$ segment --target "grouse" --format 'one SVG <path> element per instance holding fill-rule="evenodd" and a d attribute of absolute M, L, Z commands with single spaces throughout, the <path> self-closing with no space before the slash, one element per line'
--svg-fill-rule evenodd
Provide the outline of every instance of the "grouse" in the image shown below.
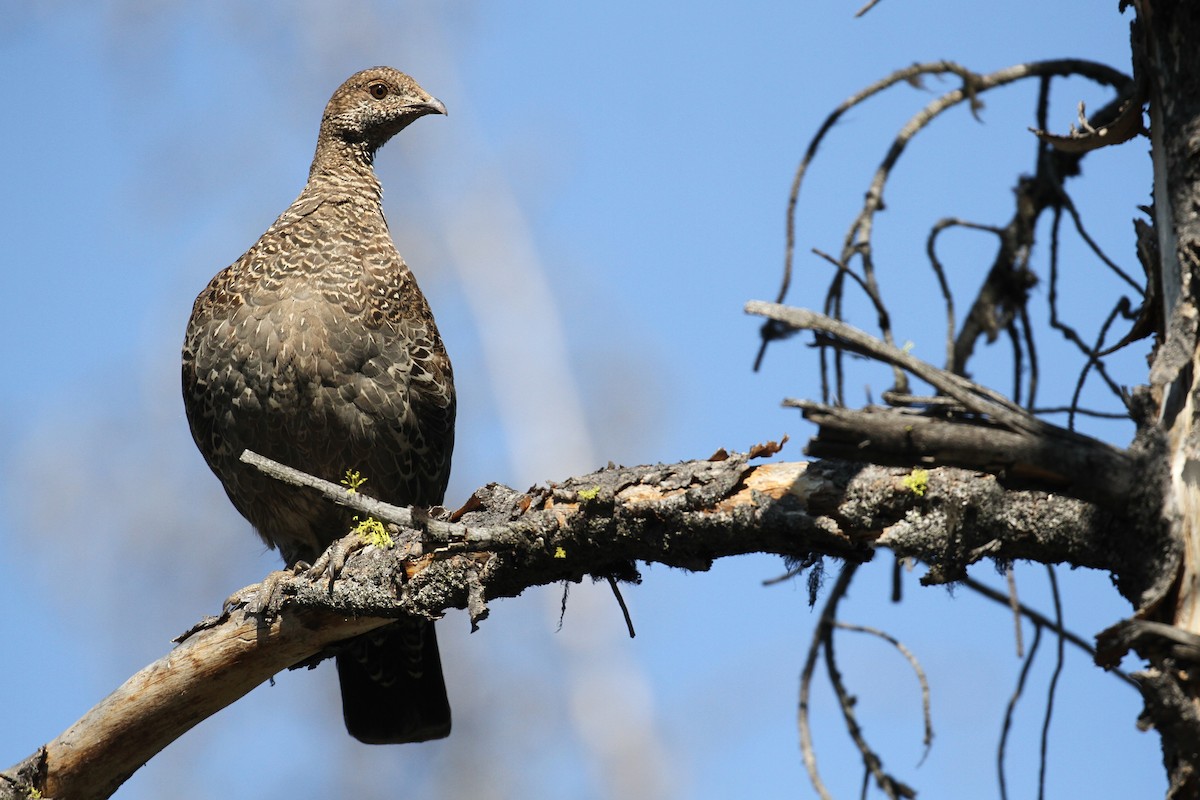
<path fill-rule="evenodd" d="M 356 470 L 365 480 L 359 491 L 395 505 L 433 506 L 442 502 L 450 471 L 456 403 L 451 365 L 426 299 L 394 245 L 381 207 L 382 189 L 372 167 L 376 150 L 418 117 L 447 111 L 404 72 L 377 66 L 353 75 L 335 91 L 324 111 L 308 182 L 296 200 L 238 260 L 217 274 L 195 300 L 182 353 L 183 398 L 193 439 L 234 505 L 288 565 L 312 561 L 353 526 L 351 513 L 310 491 L 271 480 L 238 459 L 246 448 L 334 483 Z M 407 618 L 354 640 L 336 656 L 346 728 L 357 740 L 375 744 L 424 741 L 449 735 L 450 711 L 433 622 Z"/>

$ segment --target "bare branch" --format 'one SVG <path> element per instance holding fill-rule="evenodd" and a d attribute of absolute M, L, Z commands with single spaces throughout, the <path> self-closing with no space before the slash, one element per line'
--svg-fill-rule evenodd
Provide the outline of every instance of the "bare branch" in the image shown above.
<path fill-rule="evenodd" d="M 1040 140 L 1061 152 L 1074 155 L 1080 155 L 1104 147 L 1123 143 L 1145 132 L 1142 116 L 1142 107 L 1144 100 L 1139 93 L 1136 97 L 1131 93 L 1122 102 L 1116 118 L 1109 124 L 1096 127 L 1086 118 L 1083 102 L 1079 103 L 1079 129 L 1072 126 L 1068 135 L 1056 135 L 1040 129 L 1030 129 Z"/>
<path fill-rule="evenodd" d="M 1007 704 L 997 751 L 997 765 L 999 789 L 1002 800 L 1008 800 L 1005 767 L 1005 759 L 1008 737 L 1011 730 L 1013 717 L 1017 703 L 1023 694 L 1025 685 L 1031 668 L 1041 641 L 1042 630 L 1041 626 L 1036 626 L 1034 630 L 1034 638 L 1027 655 L 1023 662 L 1016 686 Z"/>
<path fill-rule="evenodd" d="M 409 519 L 411 526 L 394 526 L 395 547 L 385 550 L 371 546 L 351 551 L 337 581 L 284 571 L 270 576 L 282 601 L 278 616 L 269 620 L 236 606 L 187 632 L 175 652 L 137 674 L 58 738 L 3 774 L 48 795 L 86 800 L 106 797 L 135 769 L 177 736 L 280 670 L 334 654 L 337 643 L 403 615 L 441 616 L 447 608 L 468 608 L 476 622 L 486 613 L 486 600 L 517 595 L 530 586 L 591 578 L 636 580 L 638 560 L 705 571 L 716 558 L 752 552 L 774 553 L 811 564 L 828 555 L 852 564 L 871 559 L 875 547 L 884 546 L 931 565 L 926 584 L 964 575 L 967 565 L 992 553 L 999 558 L 1068 559 L 1121 573 L 1124 568 L 1110 528 L 1127 529 L 1110 514 L 1081 501 L 1037 492 L 1006 492 L 990 477 L 950 469 L 930 470 L 920 495 L 905 486 L 906 470 L 836 462 L 751 464 L 745 455 L 719 453 L 717 459 L 628 468 L 614 467 L 522 493 L 494 484 L 477 491 L 453 522 L 430 518 L 421 510 L 362 505 L 381 520 Z M 368 500 L 341 487 L 314 482 L 272 463 L 256 462 L 354 505 Z M 959 522 L 946 517 L 946 508 L 958 509 Z"/>
<path fill-rule="evenodd" d="M 1002 395 L 961 376 L 942 370 L 838 320 L 804 309 L 753 301 L 746 305 L 746 311 L 763 315 L 796 328 L 813 330 L 835 339 L 839 347 L 868 355 L 912 373 L 982 419 L 959 419 L 955 424 L 896 410 L 894 417 L 878 409 L 862 412 L 791 399 L 785 403 L 803 408 L 807 419 L 820 422 L 823 428 L 807 449 L 811 455 L 848 459 L 867 458 L 890 464 L 953 464 L 1009 473 L 1018 480 L 1046 479 L 1055 486 L 1099 502 L 1122 504 L 1132 487 L 1132 459 L 1114 447 L 1037 419 Z M 927 439 L 919 443 L 915 425 Z M 871 442 L 868 450 L 861 447 L 864 440 Z"/>
<path fill-rule="evenodd" d="M 1007 589 L 1008 589 L 1009 606 L 1013 616 L 1014 630 L 1014 637 L 1017 657 L 1021 658 L 1023 654 L 1023 629 L 1021 619 L 1021 605 L 1018 595 L 1014 567 L 1010 564 L 1004 570 Z"/>
<path fill-rule="evenodd" d="M 875 338 L 855 327 L 822 314 L 804 309 L 750 300 L 745 306 L 746 312 L 768 317 L 797 329 L 818 331 L 837 339 L 844 348 L 865 354 L 909 372 L 958 402 L 968 411 L 989 417 L 1010 430 L 1036 432 L 1046 430 L 1047 426 L 1001 394 L 959 376 L 937 368 L 894 346 Z"/>
<path fill-rule="evenodd" d="M 855 14 L 856 17 L 862 17 L 878 4 L 882 0 L 868 0 L 868 2 L 858 10 Z"/>
<path fill-rule="evenodd" d="M 956 227 L 989 232 L 1002 237 L 1004 233 L 1002 229 L 979 224 L 956 218 L 943 218 L 935 223 L 931 229 L 926 241 L 926 252 L 946 305 L 947 321 L 947 354 L 944 368 L 949 371 L 954 371 L 955 355 L 955 333 L 956 321 L 953 297 L 942 265 L 936 253 L 936 240 L 948 228 Z"/>
<path fill-rule="evenodd" d="M 1056 637 L 1055 664 L 1048 689 L 1045 711 L 1041 733 L 1039 751 L 1038 796 L 1040 800 L 1045 797 L 1045 780 L 1048 762 L 1049 733 L 1058 683 L 1063 669 L 1065 638 L 1060 632 Z M 1063 616 L 1061 600 L 1053 565 L 1046 565 L 1054 606 L 1056 627 L 1058 631 L 1063 630 Z"/>
<path fill-rule="evenodd" d="M 847 690 L 838 667 L 835 652 L 833 631 L 837 621 L 831 619 L 829 624 L 823 625 L 824 636 L 821 643 L 824 650 L 826 667 L 845 722 L 848 733 L 862 756 L 864 766 L 879 788 L 892 800 L 916 797 L 916 791 L 897 779 L 883 768 L 882 758 L 870 747 L 857 720 L 857 715 L 855 710 L 856 700 Z"/>
<path fill-rule="evenodd" d="M 268 622 L 238 610 L 200 630 L 170 654 L 140 671 L 29 760 L 36 764 L 32 774 L 24 774 L 25 785 L 37 787 L 42 796 L 88 800 L 107 797 L 150 758 L 189 729 L 281 671 L 337 642 L 388 623 L 388 619 L 364 617 L 353 619 L 318 609 L 290 608 L 286 615 Z M 15 778 L 20 771 L 19 765 L 7 771 Z"/>
<path fill-rule="evenodd" d="M 930 697 L 930 690 L 926 674 L 919 661 L 909 648 L 893 636 L 877 628 L 838 621 L 836 627 L 847 630 L 860 632 L 872 635 L 882 639 L 892 645 L 910 664 L 919 682 L 921 693 L 922 714 L 924 726 L 924 733 L 923 740 L 924 750 L 921 761 L 927 757 L 931 747 L 934 733 L 932 723 Z"/>
<path fill-rule="evenodd" d="M 841 571 L 816 624 L 801 673 L 797 714 L 797 722 L 802 758 L 814 789 L 822 800 L 833 800 L 818 771 L 811 729 L 809 700 L 817 661 L 836 614 L 837 606 L 844 597 L 856 570 L 856 564 L 846 564 Z"/>
<path fill-rule="evenodd" d="M 960 415 L 947 418 L 936 411 L 927 414 L 916 410 L 869 407 L 858 411 L 788 398 L 783 405 L 801 408 L 805 418 L 819 425 L 818 434 L 807 444 L 806 453 L 819 458 L 867 458 L 877 463 L 920 466 L 946 465 L 983 470 L 999 475 L 1009 485 L 1034 485 L 1066 493 L 1116 509 L 1125 508 L 1135 485 L 1135 461 L 1128 455 L 1098 440 L 1091 440 L 1064 429 L 1040 437 L 1007 430 L 987 420 Z"/>

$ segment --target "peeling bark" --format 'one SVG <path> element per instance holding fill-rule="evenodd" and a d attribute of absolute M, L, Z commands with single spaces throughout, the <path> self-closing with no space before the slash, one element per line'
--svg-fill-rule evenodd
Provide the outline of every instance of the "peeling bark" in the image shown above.
<path fill-rule="evenodd" d="M 336 652 L 337 643 L 407 613 L 439 618 L 448 608 L 467 608 L 475 624 L 486 618 L 488 600 L 517 595 L 530 586 L 589 578 L 638 580 L 637 561 L 706 571 L 716 558 L 753 552 L 774 553 L 808 565 L 826 556 L 853 562 L 868 561 L 882 545 L 931 565 L 925 583 L 942 583 L 963 578 L 969 565 L 983 558 L 1020 559 L 1090 565 L 1120 575 L 1136 555 L 1120 545 L 1128 521 L 1091 503 L 1042 491 L 1008 491 L 992 476 L 947 467 L 924 472 L 835 461 L 752 464 L 746 455 L 720 452 L 714 459 L 637 467 L 614 467 L 525 492 L 494 484 L 481 488 L 450 521 L 378 503 L 326 483 L 342 502 L 404 526 L 391 525 L 396 543 L 391 549 L 365 547 L 349 536 L 335 548 L 334 561 L 346 556 L 337 579 L 284 572 L 270 575 L 272 613 L 252 614 L 245 607 L 259 599 L 260 585 L 235 593 L 234 607 L 193 627 L 170 654 L 139 672 L 60 736 L 0 775 L 0 798 L 24 798 L 31 787 L 49 796 L 86 800 L 108 797 L 140 765 L 191 727 L 285 668 L 311 665 Z"/>
<path fill-rule="evenodd" d="M 1194 45 L 1200 33 L 1200 8 L 1192 3 L 1138 1 L 1135 43 L 1150 102 L 1152 154 L 1154 167 L 1154 221 L 1158 235 L 1160 295 L 1166 324 L 1150 375 L 1153 396 L 1159 401 L 1159 421 L 1165 433 L 1169 477 L 1163 502 L 1164 515 L 1183 552 L 1174 590 L 1154 617 L 1186 634 L 1200 634 L 1200 426 L 1196 425 L 1200 408 L 1200 345 L 1197 290 L 1200 286 L 1200 160 L 1196 144 L 1200 139 L 1200 52 Z M 1169 798 L 1200 797 L 1200 687 L 1194 679 L 1200 660 L 1162 647 L 1145 647 L 1138 650 L 1149 656 L 1152 668 L 1145 673 L 1147 703 L 1143 723 L 1158 728 L 1163 740 L 1164 763 L 1170 780 Z"/>

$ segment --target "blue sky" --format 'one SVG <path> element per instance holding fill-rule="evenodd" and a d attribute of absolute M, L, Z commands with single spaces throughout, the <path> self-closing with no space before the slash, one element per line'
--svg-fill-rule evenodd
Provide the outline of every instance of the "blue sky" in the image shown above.
<path fill-rule="evenodd" d="M 519 488 L 604 465 L 694 458 L 791 434 L 782 458 L 798 459 L 810 430 L 780 399 L 818 396 L 815 358 L 798 339 L 773 347 L 760 374 L 751 373 L 758 324 L 740 311 L 746 299 L 772 299 L 779 284 L 787 187 L 808 139 L 836 103 L 897 66 L 948 58 L 983 72 L 1027 60 L 1077 55 L 1128 69 L 1128 17 L 1082 2 L 983 5 L 887 0 L 859 21 L 853 3 L 642 4 L 338 3 L 15 2 L 0 21 L 0 81 L 11 112 L 0 134 L 7 161 L 0 211 L 6 290 L 0 297 L 0 465 L 6 480 L 0 524 L 0 693 L 0 763 L 12 763 L 63 729 L 138 668 L 167 652 L 170 638 L 278 563 L 229 506 L 189 440 L 178 394 L 178 349 L 192 300 L 211 275 L 237 257 L 296 196 L 305 178 L 323 102 L 349 73 L 380 62 L 406 70 L 449 107 L 449 117 L 422 119 L 379 154 L 378 166 L 393 234 L 433 305 L 456 367 L 460 401 L 459 441 L 448 505 L 493 479 Z M 784 569 L 764 557 L 723 561 L 705 575 L 648 567 L 643 585 L 626 591 L 639 636 L 625 639 L 619 612 L 603 587 L 575 586 L 559 633 L 557 587 L 498 602 L 478 634 L 456 613 L 440 625 L 457 727 L 448 741 L 404 748 L 365 748 L 343 734 L 331 669 L 284 674 L 174 743 L 117 793 L 122 798 L 289 797 L 315 795 L 449 797 L 811 797 L 794 728 L 798 676 L 814 621 L 803 584 L 760 585 Z M 891 631 L 913 650 L 931 674 L 936 740 L 922 766 L 918 690 L 905 662 L 881 642 L 845 632 L 838 649 L 867 733 L 895 774 L 933 798 L 994 795 L 995 739 L 1018 671 L 1009 616 L 963 590 L 921 589 L 911 573 L 902 605 L 888 604 L 890 559 L 884 553 L 858 577 L 843 616 Z M 944 215 L 1003 225 L 1017 175 L 1032 168 L 1033 84 L 989 94 L 979 122 L 959 108 L 921 134 L 894 173 L 877 231 L 877 264 L 899 337 L 937 361 L 942 309 L 922 251 L 928 226 Z M 1137 695 L 1069 651 L 1050 741 L 1049 796 L 1153 796 L 1164 789 L 1156 736 L 1136 733 Z M 789 300 L 818 307 L 830 272 L 808 249 L 836 251 L 893 132 L 950 81 L 901 87 L 843 118 L 828 139 L 801 195 L 798 271 Z M 1145 141 L 1090 155 L 1075 198 L 1096 238 L 1134 275 L 1131 220 L 1151 190 Z M 1065 313 L 1088 332 L 1122 289 L 1069 236 L 1064 248 Z M 1031 796 L 1051 648 L 1045 642 L 1009 747 L 1010 793 Z M 823 778 L 838 797 L 856 796 L 862 771 L 822 682 L 813 721 Z M 1105 575 L 1062 571 L 1067 622 L 1087 637 L 1130 612 Z M 964 307 L 990 262 L 993 243 L 980 234 L 953 233 L 940 250 Z M 1061 402 L 1080 362 L 1051 334 L 1042 338 L 1042 400 Z M 1065 130 L 1080 99 L 1097 109 L 1106 96 L 1083 81 L 1057 88 L 1051 124 Z M 975 376 L 1008 390 L 1010 362 L 1001 347 L 981 353 Z M 854 373 L 849 401 L 879 396 L 891 375 L 868 367 Z M 1047 607 L 1045 570 L 1019 566 L 1022 599 Z M 1143 348 L 1114 367 L 1122 384 L 1144 380 Z M 1130 427 L 1106 424 L 1089 430 L 1124 445 Z M 851 302 L 851 319 L 872 330 L 873 317 Z M 1033 307 L 1044 315 L 1047 287 L 1039 286 Z M 1113 403 L 1088 384 L 1091 405 Z M 989 564 L 976 575 L 999 584 Z"/>

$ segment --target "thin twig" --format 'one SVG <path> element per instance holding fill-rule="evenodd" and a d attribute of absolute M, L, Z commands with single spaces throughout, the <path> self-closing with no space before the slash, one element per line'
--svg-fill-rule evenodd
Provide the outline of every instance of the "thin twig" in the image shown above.
<path fill-rule="evenodd" d="M 1086 380 L 1088 374 L 1093 366 L 1101 365 L 1098 354 L 1103 349 L 1103 345 L 1110 328 L 1120 314 L 1121 303 L 1118 303 L 1109 314 L 1101 326 L 1097 336 L 1095 344 L 1091 349 L 1088 359 L 1081 371 L 1076 383 L 1070 404 L 1070 409 L 1077 409 Z M 1075 412 L 1073 410 L 1069 418 L 1069 427 L 1073 429 Z M 1124 393 L 1119 393 L 1118 397 L 1124 400 Z"/>
<path fill-rule="evenodd" d="M 848 98 L 829 114 L 809 143 L 793 177 L 785 217 L 786 227 L 785 262 L 777 302 L 783 303 L 790 286 L 794 263 L 798 200 L 804 177 L 826 135 L 846 112 L 877 94 L 902 82 L 917 85 L 927 75 L 955 74 L 962 79 L 962 86 L 930 102 L 901 128 L 875 172 L 865 196 L 865 203 L 846 234 L 839 263 L 847 267 L 854 256 L 860 257 L 863 267 L 863 280 L 867 293 L 877 305 L 883 304 L 876 279 L 871 243 L 874 216 L 883 206 L 884 186 L 910 140 L 940 114 L 968 100 L 973 114 L 980 108 L 979 94 L 1020 80 L 1037 77 L 1044 81 L 1051 76 L 1081 76 L 1116 88 L 1128 87 L 1132 79 L 1118 71 L 1096 62 L 1073 59 L 1063 59 L 1015 65 L 983 76 L 953 62 L 942 61 L 917 64 L 896 71 Z M 841 319 L 840 297 L 844 275 L 839 271 L 826 294 L 825 313 Z M 844 403 L 844 380 L 842 352 L 834 350 L 835 402 Z M 823 348 L 820 357 L 824 402 L 830 402 L 830 387 L 826 354 Z M 763 325 L 763 340 L 755 364 L 760 364 L 767 344 L 777 337 L 774 326 Z M 895 344 L 890 325 L 881 330 L 883 341 Z M 904 375 L 896 371 L 897 387 L 903 389 Z"/>
<path fill-rule="evenodd" d="M 1007 704 L 997 754 L 997 761 L 998 777 L 1001 800 L 1007 800 L 1007 790 L 1004 764 L 1008 737 L 1011 730 L 1013 717 L 1016 705 L 1023 693 L 1025 684 L 1041 641 L 1042 626 L 1034 626 L 1034 637 L 1027 656 L 1020 671 L 1017 684 Z"/>
<path fill-rule="evenodd" d="M 1033 413 L 1039 379 L 1039 369 L 1036 342 L 1033 333 L 1033 329 L 1030 323 L 1027 306 L 1023 305 L 1018 309 L 1018 315 L 1023 333 L 1026 351 L 1029 356 L 1030 379 L 1028 396 L 1024 406 Z"/>
<path fill-rule="evenodd" d="M 790 569 L 786 572 L 775 577 L 764 579 L 761 584 L 764 587 L 772 586 L 786 582 L 802 574 L 807 567 L 805 566 L 797 566 L 796 568 Z"/>
<path fill-rule="evenodd" d="M 835 624 L 838 628 L 866 633 L 885 640 L 898 650 L 908 661 L 917 677 L 921 690 L 924 731 L 923 743 L 924 751 L 919 763 L 923 763 L 928 756 L 934 735 L 931 714 L 930 689 L 926 675 L 916 656 L 901 642 L 890 634 L 876 628 L 837 621 Z"/>
<path fill-rule="evenodd" d="M 1013 616 L 1016 651 L 1017 658 L 1021 658 L 1023 654 L 1023 633 L 1021 621 L 1021 606 L 1018 596 L 1014 569 L 1010 563 L 1005 570 L 1005 575 L 1010 603 L 1009 603 Z"/>
<path fill-rule="evenodd" d="M 1074 414 L 1080 416 L 1087 416 L 1104 419 L 1129 419 L 1129 412 L 1109 412 L 1101 411 L 1079 407 L 1063 406 L 1056 406 L 1054 407 L 1041 407 L 1033 409 L 1033 413 L 1040 415 L 1057 414 Z"/>
<path fill-rule="evenodd" d="M 910 141 L 935 119 L 950 108 L 969 100 L 973 108 L 977 107 L 979 94 L 1025 78 L 1078 74 L 1114 87 L 1121 87 L 1129 84 L 1129 77 L 1105 65 L 1073 59 L 1037 62 L 1017 65 L 985 75 L 974 73 L 959 67 L 953 71 L 964 79 L 963 87 L 949 92 L 932 101 L 912 117 L 900 130 L 877 169 L 866 192 L 863 206 L 847 232 L 843 245 L 843 261 L 856 253 L 864 260 L 864 276 L 868 285 L 874 287 L 874 272 L 871 262 L 871 238 L 874 216 L 884 205 L 884 189 L 893 169 Z M 884 340 L 890 342 L 890 331 L 885 331 Z"/>
<path fill-rule="evenodd" d="M 1066 641 L 1086 653 L 1090 659 L 1095 660 L 1096 649 L 1079 635 L 1059 625 L 1039 612 L 1022 603 L 1019 603 L 1020 613 L 1038 628 L 1046 628 L 1061 636 Z M 991 600 L 1006 606 L 1011 604 L 1008 596 L 968 576 L 962 580 L 961 584 Z M 1108 671 L 1140 693 L 1139 684 L 1126 673 L 1118 668 L 1113 668 Z"/>
<path fill-rule="evenodd" d="M 1057 175 L 1050 171 L 1051 176 L 1059 193 L 1060 202 L 1067 211 L 1073 221 L 1076 231 L 1096 257 L 1121 279 L 1140 294 L 1145 297 L 1146 289 L 1108 257 L 1086 230 L 1081 217 L 1072 199 L 1065 189 Z"/>
<path fill-rule="evenodd" d="M 1138 329 L 1144 321 L 1144 309 L 1146 304 L 1153 301 L 1149 296 L 1143 299 L 1142 303 L 1137 310 L 1131 309 L 1131 302 L 1123 295 L 1117 302 L 1117 310 L 1122 319 L 1133 322 L 1135 327 L 1114 344 L 1099 351 L 1096 356 L 1102 358 L 1121 350 L 1132 343 L 1148 336 L 1149 332 L 1138 336 Z"/>
<path fill-rule="evenodd" d="M 1103 361 L 1099 360 L 1096 349 L 1086 343 L 1074 328 L 1060 319 L 1058 312 L 1058 259 L 1060 236 L 1061 210 L 1056 206 L 1052 219 L 1050 235 L 1050 252 L 1049 265 L 1050 281 L 1049 294 L 1050 326 L 1058 331 L 1088 359 L 1084 369 L 1084 375 L 1093 366 L 1115 396 L 1124 400 L 1120 387 L 1109 375 Z M 1068 417 L 1068 428 L 1074 429 L 1074 413 Z"/>
<path fill-rule="evenodd" d="M 844 282 L 845 272 L 839 271 L 834 277 L 827 292 L 823 307 L 826 314 L 832 318 L 839 319 L 843 318 L 842 310 L 844 295 L 842 288 Z M 833 364 L 832 369 L 835 381 L 835 386 L 833 390 L 833 401 L 839 405 L 846 405 L 845 387 L 844 352 L 839 348 L 832 348 Z M 820 346 L 819 351 L 821 366 L 823 396 L 828 396 L 830 391 L 826 383 L 827 370 L 825 365 L 825 361 L 830 348 Z M 869 294 L 870 288 L 865 289 Z"/>
<path fill-rule="evenodd" d="M 915 791 L 893 777 L 883 769 L 882 760 L 869 745 L 858 722 L 855 710 L 856 700 L 847 690 L 837 663 L 834 645 L 833 629 L 839 624 L 835 620 L 831 620 L 832 624 L 825 627 L 825 635 L 823 640 L 826 668 L 846 725 L 847 731 L 861 754 L 865 767 L 875 779 L 876 785 L 892 800 L 915 797 Z"/>
<path fill-rule="evenodd" d="M 1064 659 L 1065 637 L 1059 632 L 1056 641 L 1057 645 L 1055 664 L 1048 690 L 1045 712 L 1041 734 L 1039 757 L 1038 798 L 1044 800 L 1045 794 L 1045 780 L 1048 762 L 1048 740 L 1058 682 L 1063 669 Z M 1063 616 L 1061 598 L 1053 565 L 1047 564 L 1046 568 L 1050 584 L 1058 632 L 1063 630 Z"/>
<path fill-rule="evenodd" d="M 317 478 L 292 467 L 265 457 L 251 450 L 244 450 L 240 457 L 241 461 L 258 469 L 264 473 L 293 485 L 312 489 L 320 493 L 327 499 L 358 512 L 382 518 L 401 526 L 413 527 L 412 512 L 407 508 L 392 506 L 362 493 L 350 491 L 344 486 Z"/>
<path fill-rule="evenodd" d="M 567 608 L 570 588 L 570 581 L 564 581 L 560 604 L 560 613 L 556 629 L 556 632 L 561 632 L 565 618 L 565 613 Z"/>
<path fill-rule="evenodd" d="M 611 576 L 607 576 L 607 580 L 623 614 L 629 635 L 631 639 L 636 637 L 635 630 L 632 621 L 630 613 L 615 578 Z"/>
<path fill-rule="evenodd" d="M 924 409 L 938 409 L 946 412 L 963 413 L 967 411 L 962 405 L 952 398 L 941 395 L 922 395 L 904 394 L 892 391 L 886 391 L 881 394 L 881 399 L 890 406 Z"/>
<path fill-rule="evenodd" d="M 289 484 L 315 490 L 331 501 L 350 509 L 405 528 L 419 528 L 427 541 L 439 543 L 469 543 L 488 544 L 494 541 L 495 533 L 485 527 L 471 527 L 432 518 L 411 508 L 392 505 L 358 492 L 349 491 L 346 487 L 321 479 L 263 456 L 250 450 L 245 450 L 239 459 L 265 474 Z"/>
<path fill-rule="evenodd" d="M 933 225 L 926 240 L 926 253 L 936 278 L 946 306 L 947 322 L 947 356 L 944 368 L 952 372 L 954 362 L 956 318 L 952 293 L 949 287 L 944 268 L 936 254 L 936 242 L 941 233 L 952 227 L 958 227 L 989 232 L 1002 237 L 1004 232 L 999 228 L 980 224 L 957 218 L 942 218 Z"/>
<path fill-rule="evenodd" d="M 1012 366 L 1013 372 L 1013 388 L 1012 397 L 1019 403 L 1022 394 L 1021 389 L 1023 359 L 1022 340 L 1014 320 L 1010 320 L 1004 329 L 1009 339 L 1013 354 Z"/>
<path fill-rule="evenodd" d="M 813 248 L 811 252 L 829 263 L 842 273 L 854 280 L 863 290 L 874 307 L 880 320 L 881 328 L 887 324 L 888 314 L 877 293 L 872 293 L 864 278 L 855 273 L 848 265 L 840 262 L 831 255 L 817 248 Z"/>
<path fill-rule="evenodd" d="M 891 574 L 891 582 L 892 586 L 890 599 L 892 603 L 900 603 L 902 599 L 903 582 L 902 581 L 904 561 L 901 557 L 893 555 Z"/>
<path fill-rule="evenodd" d="M 834 620 L 838 604 L 845 595 L 858 565 L 849 561 L 844 565 L 816 624 L 801 675 L 797 718 L 802 758 L 814 789 L 822 800 L 833 800 L 819 775 L 811 732 L 809 700 L 815 667 L 828 631 Z"/>
<path fill-rule="evenodd" d="M 940 61 L 912 65 L 896 71 L 847 98 L 827 116 L 816 133 L 810 141 L 794 175 L 787 204 L 785 258 L 783 276 L 776 302 L 782 303 L 786 298 L 791 280 L 796 237 L 796 211 L 801 187 L 805 175 L 827 133 L 831 130 L 843 114 L 875 95 L 899 83 L 916 81 L 922 75 L 952 72 L 966 78 L 972 72 L 952 62 Z"/>
<path fill-rule="evenodd" d="M 877 286 L 873 286 L 866 278 L 860 276 L 851 269 L 847 263 L 840 262 L 831 255 L 814 247 L 812 252 L 830 263 L 839 271 L 839 275 L 850 276 L 863 290 L 875 309 L 880 330 L 885 335 L 885 341 L 891 342 L 890 333 L 891 329 L 890 316 L 880 296 Z M 907 382 L 903 372 L 894 367 L 895 386 L 895 391 L 908 392 Z M 837 298 L 840 305 L 841 296 Z M 840 317 L 840 313 L 833 316 Z"/>

